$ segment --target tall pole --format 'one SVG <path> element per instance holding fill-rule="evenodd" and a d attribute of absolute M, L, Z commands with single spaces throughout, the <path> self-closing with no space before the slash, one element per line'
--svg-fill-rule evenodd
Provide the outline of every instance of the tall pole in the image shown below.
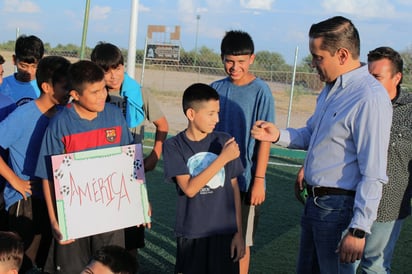
<path fill-rule="evenodd" d="M 196 27 L 195 44 L 195 47 L 194 52 L 195 50 L 194 62 L 193 66 L 196 66 L 197 58 L 198 53 L 197 52 L 198 36 L 199 28 L 200 15 L 198 14 L 197 13 L 196 18 L 197 22 Z"/>
<path fill-rule="evenodd" d="M 298 53 L 298 47 L 297 45 L 295 52 L 295 57 L 294 64 L 292 81 L 291 86 L 291 90 L 289 103 L 287 119 L 286 127 L 289 127 L 290 122 L 290 118 L 291 114 L 292 104 L 294 92 L 294 88 L 296 72 L 297 63 Z"/>
<path fill-rule="evenodd" d="M 138 23 L 138 11 L 139 1 L 137 0 L 132 0 L 131 3 L 131 13 L 130 22 L 129 43 L 128 49 L 127 64 L 127 74 L 134 79 L 135 79 L 136 54 L 136 47 Z"/>
<path fill-rule="evenodd" d="M 86 5 L 84 17 L 83 29 L 81 45 L 80 58 L 82 61 L 84 58 L 86 45 L 87 31 L 88 25 L 88 21 L 90 6 L 90 0 L 86 0 Z"/>

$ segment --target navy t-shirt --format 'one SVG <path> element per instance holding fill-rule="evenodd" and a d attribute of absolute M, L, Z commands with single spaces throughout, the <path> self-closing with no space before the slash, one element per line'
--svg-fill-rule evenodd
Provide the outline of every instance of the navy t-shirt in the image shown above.
<path fill-rule="evenodd" d="M 176 236 L 188 238 L 198 238 L 207 237 L 213 235 L 234 233 L 237 231 L 236 216 L 233 187 L 232 188 L 231 179 L 236 177 L 243 172 L 243 167 L 239 158 L 230 162 L 215 175 L 192 199 L 184 194 L 176 182 L 177 192 L 176 225 L 175 230 Z M 220 153 L 225 143 L 230 137 L 227 133 L 217 132 L 210 133 L 207 137 L 200 141 L 191 141 L 186 136 L 184 131 L 165 141 L 163 156 L 165 177 L 169 180 L 175 181 L 175 176 L 189 174 L 193 177 L 197 175 L 214 161 Z"/>

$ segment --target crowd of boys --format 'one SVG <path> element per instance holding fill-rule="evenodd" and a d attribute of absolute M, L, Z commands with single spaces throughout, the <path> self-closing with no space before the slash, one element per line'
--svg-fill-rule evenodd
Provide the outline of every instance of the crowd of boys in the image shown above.
<path fill-rule="evenodd" d="M 77 239 L 63 240 L 56 213 L 53 178 L 50 171 L 50 155 L 141 143 L 144 136 L 143 121 L 149 120 L 156 126 L 156 132 L 152 150 L 144 160 L 145 172 L 154 169 L 163 152 L 165 179 L 175 185 L 177 198 L 175 227 L 176 247 L 175 273 L 248 273 L 261 205 L 265 201 L 266 173 L 272 143 L 307 150 L 304 167 L 297 180 L 297 191 L 307 188 L 308 195 L 301 221 L 301 236 L 296 273 L 355 273 L 358 267 L 365 273 L 389 273 L 394 248 L 404 218 L 410 215 L 412 143 L 412 95 L 400 91 L 403 65 L 399 54 L 391 48 L 382 47 L 369 52 L 367 66 L 360 62 L 360 40 L 358 31 L 349 19 L 337 16 L 312 25 L 309 32 L 309 46 L 312 57 L 312 67 L 316 69 L 325 86 L 318 98 L 315 112 L 304 127 L 297 129 L 279 129 L 275 124 L 275 101 L 268 85 L 249 71 L 255 57 L 253 40 L 247 32 L 232 30 L 227 32 L 221 42 L 221 58 L 227 77 L 209 84 L 197 83 L 191 85 L 183 92 L 182 107 L 188 123 L 185 130 L 167 139 L 168 122 L 153 96 L 125 72 L 123 56 L 119 48 L 112 44 L 101 42 L 92 51 L 90 61 L 82 60 L 72 64 L 63 57 L 44 56 L 43 42 L 35 36 L 22 36 L 17 39 L 13 59 L 17 72 L 5 78 L 0 87 L 0 150 L 0 174 L 4 184 L 1 230 L 14 231 L 0 235 L 0 269 L 6 268 L 23 273 L 36 267 L 47 273 L 104 273 L 108 272 L 137 273 L 137 249 L 144 247 L 144 226 L 121 229 Z M 6 255 L 12 253 L 13 263 L 2 264 Z M 108 129 L 116 132 L 109 143 L 105 134 Z"/>

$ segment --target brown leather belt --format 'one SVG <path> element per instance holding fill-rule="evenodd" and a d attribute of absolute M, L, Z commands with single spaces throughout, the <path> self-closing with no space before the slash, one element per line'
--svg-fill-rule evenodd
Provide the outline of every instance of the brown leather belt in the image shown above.
<path fill-rule="evenodd" d="M 348 190 L 339 188 L 329 187 L 315 186 L 307 185 L 307 192 L 310 197 L 319 197 L 327 195 L 342 195 L 355 196 L 356 192 L 352 190 Z"/>

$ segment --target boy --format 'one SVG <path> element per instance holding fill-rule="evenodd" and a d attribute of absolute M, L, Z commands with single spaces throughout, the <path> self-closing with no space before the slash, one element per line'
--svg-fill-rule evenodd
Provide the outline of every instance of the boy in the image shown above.
<path fill-rule="evenodd" d="M 10 97 L 19 106 L 37 98 L 40 96 L 40 90 L 36 83 L 36 71 L 38 63 L 43 56 L 44 50 L 43 42 L 37 37 L 33 35 L 29 36 L 22 35 L 16 40 L 15 49 L 15 53 L 13 56 L 13 61 L 18 71 L 12 75 L 5 77 L 3 83 L 0 87 L 0 93 Z"/>
<path fill-rule="evenodd" d="M 7 181 L 4 191 L 5 207 L 8 212 L 8 219 L 9 229 L 18 233 L 22 238 L 25 245 L 25 252 L 31 262 L 39 267 L 43 267 L 46 258 L 51 236 L 46 210 L 41 183 L 40 179 L 34 175 L 42 139 L 50 119 L 57 111 L 56 105 L 65 105 L 68 99 L 67 82 L 67 73 L 70 63 L 66 58 L 55 56 L 48 56 L 40 61 L 36 73 L 37 83 L 41 92 L 40 97 L 19 107 L 0 123 L 0 131 L 2 135 L 0 142 L 1 148 L 9 150 L 9 164 L 1 156 L 0 161 L 0 173 Z M 21 270 L 25 270 L 25 263 Z"/>
<path fill-rule="evenodd" d="M 16 233 L 12 232 L 0 231 L 0 274 L 16 274 L 18 273 L 23 260 L 24 249 L 24 245 L 20 237 Z"/>
<path fill-rule="evenodd" d="M 0 122 L 8 116 L 16 107 L 16 105 L 13 100 L 4 94 L 0 93 Z M 3 194 L 5 183 L 4 177 L 0 176 L 0 230 L 8 230 L 7 225 L 7 213 L 5 209 Z M 5 61 L 2 55 L 0 55 L 0 87 L 3 81 L 3 76 L 4 72 L 3 65 Z M 0 147 L 0 157 L 3 157 L 4 160 L 8 156 L 8 152 Z"/>
<path fill-rule="evenodd" d="M 213 131 L 219 119 L 219 96 L 215 90 L 206 84 L 193 84 L 184 91 L 182 103 L 184 113 L 188 120 L 188 128 L 177 135 L 167 140 L 164 145 L 164 170 L 166 178 L 176 183 L 177 191 L 177 208 L 175 232 L 177 237 L 177 249 L 175 273 L 214 273 L 239 273 L 239 268 L 238 260 L 244 255 L 244 243 L 242 233 L 241 219 L 240 196 L 236 177 L 243 172 L 243 167 L 239 158 L 239 148 L 235 140 L 225 133 Z"/>
<path fill-rule="evenodd" d="M 240 157 L 245 168 L 244 172 L 238 177 L 239 187 L 241 192 L 243 229 L 246 246 L 246 255 L 240 262 L 240 273 L 248 273 L 250 257 L 250 248 L 253 244 L 254 237 L 260 211 L 260 205 L 265 201 L 265 176 L 270 150 L 270 142 L 256 142 L 251 136 L 250 131 L 255 121 L 262 119 L 274 120 L 274 100 L 270 89 L 266 83 L 249 72 L 249 66 L 253 64 L 255 58 L 253 41 L 248 33 L 241 31 L 228 31 L 221 43 L 221 56 L 225 71 L 228 77 L 212 83 L 211 86 L 216 89 L 220 96 L 220 106 L 219 121 L 216 130 L 227 132 L 238 141 L 240 149 Z M 231 117 L 239 117 L 235 120 Z"/>
<path fill-rule="evenodd" d="M 85 268 L 80 274 L 97 274 L 110 273 L 129 274 L 133 274 L 137 273 L 137 269 L 136 260 L 127 250 L 119 246 L 109 245 L 110 246 L 105 246 L 100 249 L 93 255 L 88 264 Z"/>
<path fill-rule="evenodd" d="M 124 59 L 122 53 L 119 48 L 112 44 L 108 43 L 100 42 L 93 50 L 91 54 L 91 60 L 100 66 L 105 72 L 106 87 L 108 91 L 108 102 L 117 106 L 122 110 L 132 134 L 134 138 L 134 143 L 142 143 L 144 138 L 144 121 L 146 118 L 156 126 L 155 139 L 151 153 L 144 159 L 144 165 L 145 171 L 153 170 L 161 156 L 163 143 L 166 138 L 168 131 L 168 123 L 163 113 L 159 107 L 154 97 L 146 90 L 142 91 L 139 84 L 124 71 Z M 136 227 L 125 228 L 125 239 L 126 249 L 136 256 L 138 248 L 144 247 L 144 226 Z"/>
<path fill-rule="evenodd" d="M 72 101 L 51 121 L 43 139 L 36 171 L 36 175 L 43 179 L 43 188 L 54 239 L 45 269 L 49 273 L 80 273 L 88 262 L 93 253 L 104 245 L 117 245 L 124 246 L 124 239 L 123 230 L 118 230 L 86 237 L 75 240 L 61 241 L 62 237 L 57 219 L 57 214 L 54 208 L 55 203 L 53 177 L 49 157 L 53 155 L 133 144 L 133 140 L 121 111 L 116 107 L 105 103 L 107 95 L 104 78 L 104 72 L 99 66 L 90 61 L 83 60 L 72 64 L 69 69 L 68 76 Z"/>

